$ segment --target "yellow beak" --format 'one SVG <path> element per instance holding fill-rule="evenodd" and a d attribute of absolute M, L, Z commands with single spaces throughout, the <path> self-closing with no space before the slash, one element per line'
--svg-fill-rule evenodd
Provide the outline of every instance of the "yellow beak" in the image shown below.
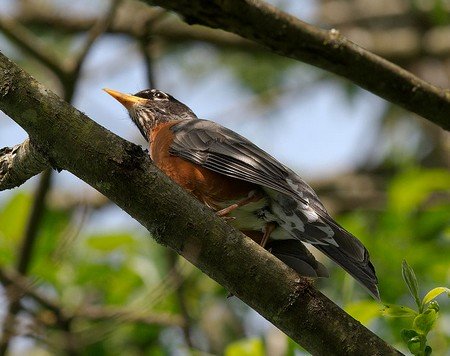
<path fill-rule="evenodd" d="M 142 98 L 127 94 L 122 93 L 114 90 L 105 88 L 103 90 L 113 97 L 129 110 L 130 109 L 136 104 L 145 104 L 147 101 L 147 99 Z"/>

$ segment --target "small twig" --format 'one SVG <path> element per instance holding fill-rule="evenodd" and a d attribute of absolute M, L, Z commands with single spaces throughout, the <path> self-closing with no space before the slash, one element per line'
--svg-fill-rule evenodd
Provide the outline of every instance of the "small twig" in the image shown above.
<path fill-rule="evenodd" d="M 130 323 L 137 323 L 150 325 L 175 326 L 183 327 L 185 323 L 182 316 L 164 313 L 151 313 L 117 308 L 105 307 L 87 306 L 77 311 L 74 315 L 75 318 L 85 318 L 94 321 L 99 321 L 106 320 L 109 322 L 113 319 L 117 318 Z"/>
<path fill-rule="evenodd" d="M 11 18 L 2 17 L 0 19 L 0 30 L 13 42 L 20 48 L 30 54 L 55 73 L 59 77 L 65 76 L 67 71 L 61 60 L 58 58 L 58 54 L 54 51 L 52 47 L 47 44 L 18 22 Z"/>
<path fill-rule="evenodd" d="M 153 67 L 154 59 L 154 45 L 155 47 L 154 38 L 154 30 L 155 24 L 159 23 L 162 20 L 167 16 L 167 11 L 161 9 L 161 10 L 149 12 L 148 17 L 145 22 L 143 28 L 144 32 L 139 35 L 136 39 L 140 42 L 141 52 L 143 55 L 146 68 L 147 80 L 148 84 L 148 88 L 157 88 L 155 77 L 154 66 Z"/>
<path fill-rule="evenodd" d="M 111 5 L 109 9 L 103 17 L 103 19 L 98 20 L 91 29 L 88 33 L 87 38 L 83 46 L 78 54 L 75 58 L 72 65 L 72 71 L 78 73 L 84 61 L 92 46 L 95 42 L 108 28 L 114 20 L 115 15 L 118 8 L 120 4 L 121 0 L 112 0 Z"/>
<path fill-rule="evenodd" d="M 146 38 L 141 40 L 141 51 L 144 57 L 144 62 L 146 67 L 146 71 L 148 86 L 148 88 L 156 88 L 156 83 L 155 76 L 153 68 L 153 49 L 152 51 L 153 42 L 150 38 Z"/>
<path fill-rule="evenodd" d="M 39 231 L 45 209 L 45 197 L 50 187 L 51 177 L 51 169 L 47 168 L 42 174 L 40 179 L 31 210 L 26 226 L 18 259 L 16 268 L 19 273 L 24 275 L 27 273 L 32 261 L 32 255 L 36 241 L 37 233 Z M 17 297 L 17 293 L 12 286 L 6 285 L 9 292 L 9 304 L 3 324 L 4 328 L 2 337 L 0 341 L 0 355 L 5 355 L 9 347 L 10 340 L 15 334 L 14 326 L 15 316 L 20 309 L 20 298 Z"/>
<path fill-rule="evenodd" d="M 112 0 L 111 5 L 109 9 L 102 19 L 98 20 L 92 27 L 88 33 L 87 38 L 83 46 L 79 52 L 71 62 L 70 70 L 74 75 L 78 75 L 84 61 L 91 48 L 95 42 L 109 27 L 114 20 L 117 10 L 122 0 Z"/>
<path fill-rule="evenodd" d="M 171 250 L 167 250 L 168 258 L 170 262 L 171 270 L 173 271 L 175 280 L 178 287 L 175 290 L 175 294 L 176 298 L 183 320 L 183 325 L 182 329 L 185 341 L 187 346 L 191 349 L 195 348 L 192 341 L 191 329 L 192 325 L 192 319 L 189 314 L 185 296 L 185 277 L 179 272 L 179 268 L 177 268 L 179 257 L 175 252 Z"/>
<path fill-rule="evenodd" d="M 22 274 L 26 274 L 32 261 L 32 254 L 37 234 L 41 223 L 42 217 L 45 211 L 45 199 L 51 183 L 51 169 L 46 169 L 41 175 L 39 183 L 31 210 L 31 212 L 25 231 L 24 238 L 23 238 L 17 265 L 17 271 Z"/>
<path fill-rule="evenodd" d="M 4 285 L 14 285 L 20 292 L 22 294 L 29 296 L 37 302 L 42 306 L 57 315 L 63 316 L 66 312 L 63 312 L 61 307 L 55 302 L 46 296 L 37 289 L 35 287 L 36 282 L 31 281 L 22 275 L 16 272 L 11 270 L 7 271 L 0 267 L 0 282 Z"/>
<path fill-rule="evenodd" d="M 203 27 L 193 27 L 186 24 L 175 18 L 171 18 L 161 22 L 161 13 L 168 14 L 166 10 L 160 10 L 153 8 L 142 8 L 139 3 L 127 3 L 127 4 L 127 11 L 123 15 L 121 10 L 120 14 L 107 30 L 107 32 L 112 33 L 126 34 L 136 39 L 142 38 L 148 31 L 148 24 L 151 23 L 151 28 L 152 36 L 161 40 L 171 43 L 204 42 L 224 48 L 236 49 L 244 51 L 258 52 L 266 50 L 261 46 L 234 34 Z M 86 31 L 93 26 L 97 18 L 79 18 L 58 13 L 59 14 L 49 13 L 28 12 L 25 14 L 18 14 L 17 19 L 23 23 L 29 25 L 39 25 L 65 33 L 78 33 Z M 140 16 L 136 18 L 134 15 L 136 11 L 140 11 Z"/>
<path fill-rule="evenodd" d="M 87 39 L 78 54 L 68 62 L 67 67 L 68 69 L 65 76 L 61 76 L 60 79 L 64 87 L 65 99 L 70 102 L 73 96 L 79 80 L 81 69 L 87 56 L 87 55 L 95 42 L 108 28 L 114 19 L 117 10 L 122 0 L 112 0 L 111 5 L 105 16 L 96 22 L 88 33 Z"/>

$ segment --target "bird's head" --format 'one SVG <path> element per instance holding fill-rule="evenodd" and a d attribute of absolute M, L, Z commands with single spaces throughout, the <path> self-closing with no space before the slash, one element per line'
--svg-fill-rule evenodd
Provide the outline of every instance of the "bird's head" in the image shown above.
<path fill-rule="evenodd" d="M 197 116 L 193 113 L 191 109 L 168 94 L 162 91 L 155 89 L 147 89 L 139 92 L 133 95 L 123 93 L 109 89 L 103 89 L 121 103 L 127 109 L 132 120 L 136 125 L 146 140 L 149 140 L 152 129 L 156 126 L 163 123 L 173 121 L 197 119 Z"/>

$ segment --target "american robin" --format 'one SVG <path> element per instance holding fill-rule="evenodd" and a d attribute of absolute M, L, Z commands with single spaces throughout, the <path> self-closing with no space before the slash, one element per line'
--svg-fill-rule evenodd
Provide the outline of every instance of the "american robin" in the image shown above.
<path fill-rule="evenodd" d="M 150 145 L 150 155 L 155 164 L 173 180 L 190 192 L 200 201 L 210 207 L 231 224 L 271 252 L 302 275 L 317 277 L 328 276 L 325 267 L 317 261 L 304 246 L 302 242 L 310 243 L 340 265 L 368 290 L 374 298 L 379 299 L 376 275 L 367 250 L 359 240 L 333 220 L 311 187 L 294 172 L 242 136 L 214 122 L 197 118 L 191 109 L 168 94 L 156 89 L 143 90 L 133 95 L 124 94 L 110 89 L 104 90 L 126 107 L 133 121 Z"/>

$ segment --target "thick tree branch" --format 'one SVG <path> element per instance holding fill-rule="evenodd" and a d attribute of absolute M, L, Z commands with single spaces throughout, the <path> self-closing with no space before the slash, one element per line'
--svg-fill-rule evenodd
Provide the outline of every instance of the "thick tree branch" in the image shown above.
<path fill-rule="evenodd" d="M 32 140 L 38 142 L 41 149 L 59 168 L 66 169 L 104 194 L 147 228 L 159 243 L 169 246 L 201 269 L 281 329 L 301 345 L 314 354 L 371 355 L 393 355 L 399 353 L 352 318 L 314 288 L 305 278 L 301 278 L 277 259 L 218 218 L 206 207 L 200 204 L 153 166 L 148 157 L 139 147 L 120 138 L 97 124 L 46 89 L 0 53 L 0 109 L 12 118 L 28 132 Z"/>
<path fill-rule="evenodd" d="M 246 0 L 140 0 L 146 3 L 163 7 L 178 12 L 190 24 L 196 23 L 233 32 L 256 42 L 281 55 L 300 60 L 339 75 L 352 81 L 358 85 L 391 102 L 420 115 L 446 130 L 450 130 L 450 92 L 435 87 L 394 64 L 358 46 L 345 38 L 336 30 L 326 31 L 305 23 L 261 1 Z"/>
<path fill-rule="evenodd" d="M 39 152 L 28 138 L 26 141 L 11 148 L 7 147 L 0 149 L 0 190 L 10 189 L 19 186 L 32 177 L 40 173 L 49 166 L 47 159 Z"/>

